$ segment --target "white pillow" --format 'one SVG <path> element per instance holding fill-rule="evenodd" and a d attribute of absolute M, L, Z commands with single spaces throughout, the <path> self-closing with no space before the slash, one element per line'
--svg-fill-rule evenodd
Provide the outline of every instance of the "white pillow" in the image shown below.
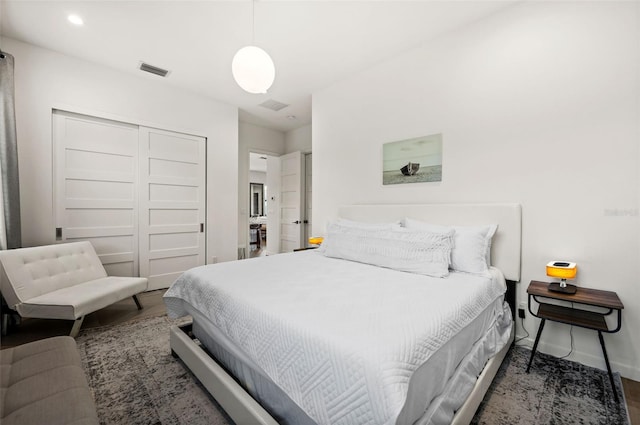
<path fill-rule="evenodd" d="M 438 277 L 444 277 L 448 275 L 449 263 L 453 241 L 453 231 L 443 232 L 435 232 L 423 230 L 408 230 L 400 227 L 369 229 L 345 225 L 339 221 L 328 225 L 326 236 L 322 244 L 324 248 L 323 252 L 325 256 L 360 262 L 402 271 Z"/>
<path fill-rule="evenodd" d="M 490 256 L 492 239 L 497 229 L 497 225 L 467 226 L 442 226 L 432 224 L 409 218 L 405 218 L 403 222 L 404 226 L 409 229 L 420 229 L 434 231 L 454 230 L 454 244 L 451 255 L 451 266 L 452 270 L 476 274 L 486 274 L 490 266 Z"/>
<path fill-rule="evenodd" d="M 338 223 L 344 227 L 352 228 L 373 230 L 380 229 L 397 229 L 402 227 L 401 222 L 399 221 L 392 222 L 374 223 L 356 221 L 342 218 L 338 218 L 335 223 Z M 319 252 L 324 253 L 326 245 L 326 236 L 319 248 Z M 329 222 L 327 229 L 333 223 Z"/>

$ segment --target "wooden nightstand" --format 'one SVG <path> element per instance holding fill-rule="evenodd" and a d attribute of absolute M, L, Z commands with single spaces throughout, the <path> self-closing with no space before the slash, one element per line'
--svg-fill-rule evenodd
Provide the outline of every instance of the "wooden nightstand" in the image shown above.
<path fill-rule="evenodd" d="M 599 339 L 616 402 L 619 400 L 614 383 L 613 375 L 610 366 L 602 333 L 614 333 L 619 331 L 621 327 L 621 311 L 624 306 L 615 292 L 586 288 L 579 288 L 575 294 L 567 294 L 549 291 L 547 282 L 531 281 L 527 290 L 528 296 L 528 309 L 532 315 L 541 319 L 527 370 L 528 374 L 542 331 L 547 320 L 568 324 L 598 331 Z M 598 312 L 548 303 L 545 299 L 559 300 L 607 309 L 603 312 Z M 610 330 L 604 318 L 615 311 L 617 312 L 617 326 Z M 531 305 L 532 298 L 539 304 L 537 312 L 532 312 Z"/>

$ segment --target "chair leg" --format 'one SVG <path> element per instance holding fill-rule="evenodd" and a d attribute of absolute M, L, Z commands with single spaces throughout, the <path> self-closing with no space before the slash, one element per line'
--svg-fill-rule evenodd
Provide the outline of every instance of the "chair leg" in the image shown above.
<path fill-rule="evenodd" d="M 75 320 L 72 328 L 70 334 L 71 337 L 75 338 L 78 334 L 82 325 L 84 318 L 84 316 L 80 317 Z"/>
<path fill-rule="evenodd" d="M 1 336 L 7 336 L 8 332 L 9 324 L 11 318 L 10 314 L 6 313 L 3 312 L 1 318 L 2 322 L 1 323 L 2 330 L 1 328 Z"/>
<path fill-rule="evenodd" d="M 143 308 L 137 296 L 138 295 L 133 295 L 133 298 L 135 302 L 138 309 L 138 310 L 142 310 Z"/>

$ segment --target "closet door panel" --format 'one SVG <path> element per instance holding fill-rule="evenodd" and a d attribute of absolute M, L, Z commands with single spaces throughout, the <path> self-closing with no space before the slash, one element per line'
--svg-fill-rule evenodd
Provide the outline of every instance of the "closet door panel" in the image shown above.
<path fill-rule="evenodd" d="M 90 240 L 108 273 L 124 276 L 138 276 L 138 192 L 138 127 L 118 122 L 59 111 L 53 112 L 55 162 L 54 176 L 55 222 L 59 229 L 56 241 L 63 242 Z"/>
<path fill-rule="evenodd" d="M 192 267 L 205 264 L 205 142 L 204 138 L 59 111 L 53 113 L 55 161 L 54 178 L 55 220 L 60 243 L 88 239 L 93 245 L 109 275 L 149 277 L 149 290 L 168 287 L 184 271 Z"/>
<path fill-rule="evenodd" d="M 167 287 L 185 270 L 205 263 L 205 236 L 204 229 L 205 207 L 205 138 L 148 128 L 140 127 L 140 218 L 139 222 L 140 236 L 140 265 L 141 275 L 149 277 L 149 290 Z"/>

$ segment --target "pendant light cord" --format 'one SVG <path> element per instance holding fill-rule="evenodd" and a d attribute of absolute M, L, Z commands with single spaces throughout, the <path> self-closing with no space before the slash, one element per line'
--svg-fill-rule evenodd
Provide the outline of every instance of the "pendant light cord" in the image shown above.
<path fill-rule="evenodd" d="M 252 0 L 252 45 L 255 45 L 255 0 Z"/>
<path fill-rule="evenodd" d="M 0 59 L 5 59 L 6 56 L 2 50 L 1 45 L 3 43 L 0 43 Z M 2 9 L 3 7 L 2 2 L 0 2 L 0 16 L 2 16 Z M 3 41 L 1 34 L 0 36 L 0 41 Z"/>

